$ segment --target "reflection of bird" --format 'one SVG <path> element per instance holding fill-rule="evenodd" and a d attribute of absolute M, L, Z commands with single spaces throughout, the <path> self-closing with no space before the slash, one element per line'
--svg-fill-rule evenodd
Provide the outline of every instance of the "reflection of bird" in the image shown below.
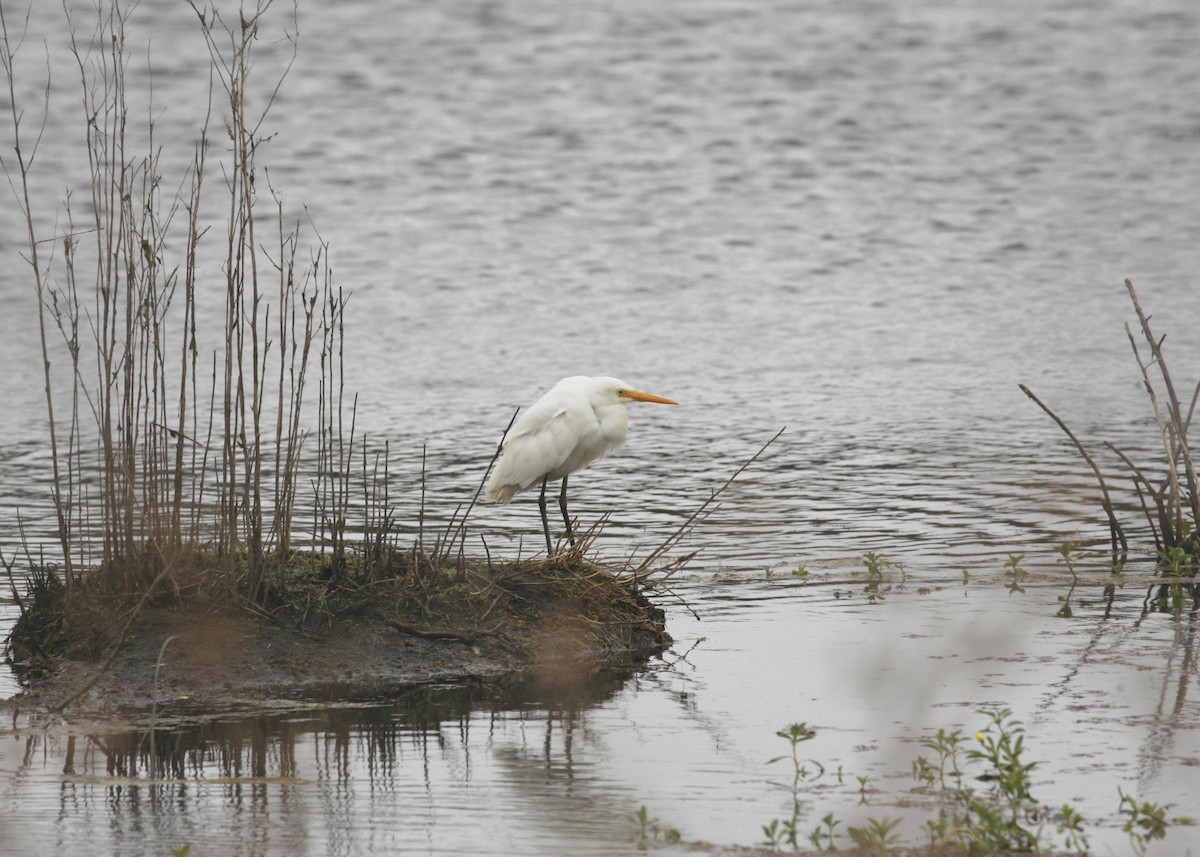
<path fill-rule="evenodd" d="M 626 403 L 633 401 L 678 404 L 671 400 L 639 391 L 613 377 L 572 376 L 561 380 L 519 417 L 508 432 L 503 445 L 503 454 L 486 487 L 487 500 L 505 504 L 517 493 L 541 483 L 539 505 L 549 554 L 553 552 L 546 512 L 546 483 L 552 480 L 562 480 L 559 502 L 569 540 L 574 543 L 566 499 L 568 475 L 587 466 L 623 443 L 626 437 L 628 415 Z"/>

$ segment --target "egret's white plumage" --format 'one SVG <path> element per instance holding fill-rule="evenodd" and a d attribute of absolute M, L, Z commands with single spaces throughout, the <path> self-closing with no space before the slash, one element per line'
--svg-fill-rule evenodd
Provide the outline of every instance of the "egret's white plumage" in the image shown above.
<path fill-rule="evenodd" d="M 548 481 L 563 480 L 560 502 L 569 538 L 572 530 L 566 508 L 566 478 L 571 474 L 610 452 L 625 442 L 627 426 L 627 402 L 638 401 L 677 404 L 671 400 L 639 391 L 617 379 L 609 377 L 572 376 L 561 380 L 519 417 L 506 434 L 501 459 L 486 485 L 487 500 L 506 504 L 517 493 L 541 484 L 540 504 L 549 553 L 552 549 L 545 513 L 545 486 Z"/>

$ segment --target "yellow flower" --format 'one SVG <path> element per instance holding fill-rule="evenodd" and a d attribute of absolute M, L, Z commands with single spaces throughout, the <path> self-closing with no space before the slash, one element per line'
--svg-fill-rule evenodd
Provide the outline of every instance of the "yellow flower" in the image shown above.
<path fill-rule="evenodd" d="M 984 732 L 977 732 L 975 735 L 977 742 L 978 740 L 981 744 L 984 740 Z"/>

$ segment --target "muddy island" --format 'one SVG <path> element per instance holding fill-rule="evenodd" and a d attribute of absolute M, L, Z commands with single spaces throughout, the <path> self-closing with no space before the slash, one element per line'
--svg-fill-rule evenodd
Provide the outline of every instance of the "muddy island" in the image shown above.
<path fill-rule="evenodd" d="M 262 603 L 204 588 L 194 567 L 187 588 L 165 578 L 153 588 L 162 594 L 135 602 L 128 597 L 105 596 L 103 574 L 88 575 L 68 592 L 53 574 L 40 574 L 22 600 L 22 615 L 9 639 L 7 654 L 27 689 L 10 704 L 36 709 L 101 714 L 177 701 L 201 708 L 283 699 L 348 698 L 383 695 L 421 684 L 530 677 L 550 682 L 612 666 L 634 666 L 662 652 L 670 643 L 662 611 L 653 605 L 633 577 L 586 560 L 576 549 L 541 560 L 498 565 L 464 563 L 456 566 L 409 565 L 396 574 L 366 578 L 349 566 L 337 570 L 326 556 L 299 553 L 270 572 Z"/>

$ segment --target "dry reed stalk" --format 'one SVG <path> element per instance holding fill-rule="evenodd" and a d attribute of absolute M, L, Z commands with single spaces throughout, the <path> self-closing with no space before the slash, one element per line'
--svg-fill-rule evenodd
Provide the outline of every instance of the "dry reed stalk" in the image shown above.
<path fill-rule="evenodd" d="M 323 534 L 331 551 L 334 571 L 340 574 L 345 568 L 346 538 L 357 409 L 357 395 L 354 399 L 348 433 L 344 418 L 344 318 L 346 299 L 340 290 L 334 291 L 327 282 L 323 294 L 322 340 L 319 358 L 322 369 L 318 395 L 318 425 L 317 476 L 313 481 L 314 503 L 314 540 L 319 540 Z"/>
<path fill-rule="evenodd" d="M 45 117 L 49 116 L 50 86 L 48 78 L 45 92 L 43 122 L 28 153 L 23 147 L 21 127 L 23 117 L 15 91 L 15 62 L 18 46 L 11 40 L 3 5 L 0 3 L 0 32 L 3 38 L 3 49 L 0 54 L 7 80 L 19 189 L 15 194 L 26 225 L 29 256 L 27 260 L 31 267 L 38 306 L 38 321 L 44 390 L 48 421 L 48 435 L 51 447 L 52 481 L 51 489 L 60 543 L 64 558 L 65 585 L 72 587 L 76 576 L 72 564 L 71 526 L 63 494 L 64 478 L 60 470 L 60 459 L 51 378 L 51 367 L 45 321 L 48 293 L 48 287 L 39 253 L 40 242 L 36 230 L 29 186 L 30 173 L 45 126 Z M 0 162 L 11 182 L 12 174 L 7 163 L 0 157 Z"/>
<path fill-rule="evenodd" d="M 456 529 L 448 530 L 449 544 L 452 551 L 456 540 L 459 546 L 458 550 L 460 571 L 464 561 L 463 553 L 466 535 L 466 526 L 468 518 L 485 486 L 492 469 L 503 450 L 505 439 L 509 430 L 515 422 L 520 410 L 518 406 L 502 434 L 495 451 L 487 466 L 474 494 Z"/>
<path fill-rule="evenodd" d="M 1126 279 L 1125 284 L 1139 321 L 1142 333 L 1150 348 L 1153 364 L 1157 366 L 1167 394 L 1167 420 L 1163 419 L 1157 396 L 1149 376 L 1149 365 L 1143 361 L 1130 328 L 1126 324 L 1126 330 L 1150 400 L 1167 461 L 1167 476 L 1171 486 L 1170 500 L 1173 506 L 1175 533 L 1181 539 L 1185 529 L 1183 509 L 1185 501 L 1193 517 L 1188 527 L 1193 530 L 1200 528 L 1200 498 L 1197 475 L 1187 436 L 1189 426 L 1196 399 L 1195 394 L 1186 419 L 1161 348 L 1164 338 L 1155 338 L 1150 327 L 1150 319 L 1143 311 L 1131 281 Z M 1187 480 L 1187 492 L 1183 491 L 1179 483 L 1178 472 L 1181 463 Z"/>
<path fill-rule="evenodd" d="M 363 537 L 362 542 L 360 580 L 367 583 L 375 583 L 387 568 L 389 558 L 395 549 L 393 534 L 395 511 L 391 505 L 389 487 L 390 447 L 386 440 L 382 452 L 374 453 L 372 472 L 368 473 L 367 441 L 364 437 L 362 454 L 363 512 Z"/>
<path fill-rule="evenodd" d="M 645 587 L 650 574 L 654 575 L 654 586 L 663 583 L 683 567 L 695 556 L 695 552 L 679 558 L 657 569 L 653 568 L 654 564 L 698 527 L 716 508 L 713 504 L 747 468 L 761 457 L 778 439 L 786 430 L 785 426 L 779 430 L 702 502 L 698 508 L 672 533 L 650 552 L 642 562 L 630 571 L 623 572 L 621 577 L 636 587 Z"/>
<path fill-rule="evenodd" d="M 1109 523 L 1111 547 L 1115 563 L 1118 556 L 1123 558 L 1128 548 L 1127 542 L 1123 529 L 1116 517 L 1107 485 L 1102 472 L 1092 457 L 1076 436 L 1058 416 L 1028 388 L 1023 384 L 1019 384 L 1020 389 L 1048 415 L 1052 418 L 1059 427 L 1068 437 L 1081 455 L 1091 468 L 1098 481 L 1101 492 L 1101 502 Z"/>
<path fill-rule="evenodd" d="M 1162 350 L 1164 337 L 1156 337 L 1131 281 L 1127 279 L 1124 283 L 1138 319 L 1142 335 L 1149 347 L 1151 358 L 1144 360 L 1131 325 L 1125 324 L 1125 331 L 1142 377 L 1165 458 L 1166 475 L 1157 488 L 1142 468 L 1135 464 L 1126 453 L 1110 443 L 1105 444 L 1130 471 L 1135 491 L 1159 553 L 1181 547 L 1194 554 L 1200 546 L 1196 535 L 1200 530 L 1200 486 L 1187 435 L 1200 393 L 1199 383 L 1185 414 Z M 1123 529 L 1117 521 L 1105 479 L 1099 467 L 1076 436 L 1050 408 L 1022 384 L 1019 388 L 1050 416 L 1068 437 L 1095 474 L 1101 489 L 1103 506 L 1109 522 L 1114 564 L 1123 564 L 1128 548 Z M 1166 392 L 1165 404 L 1161 399 L 1151 377 L 1155 365 Z M 1147 501 L 1147 497 L 1154 503 L 1153 511 Z M 1186 485 L 1180 479 L 1181 469 Z"/>

